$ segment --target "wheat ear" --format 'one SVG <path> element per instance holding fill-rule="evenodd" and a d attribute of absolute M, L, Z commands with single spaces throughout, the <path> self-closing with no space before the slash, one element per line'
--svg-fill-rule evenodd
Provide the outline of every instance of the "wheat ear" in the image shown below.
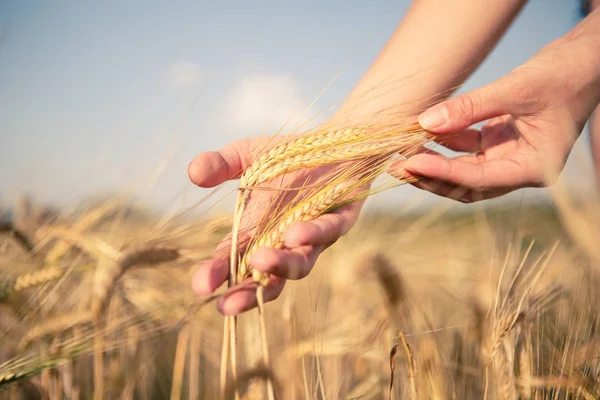
<path fill-rule="evenodd" d="M 178 250 L 170 248 L 149 247 L 129 252 L 123 255 L 120 260 L 111 267 L 97 271 L 95 282 L 94 298 L 92 304 L 92 314 L 97 315 L 102 314 L 108 302 L 118 280 L 127 270 L 135 266 L 142 265 L 157 265 L 163 263 L 177 260 L 180 255 Z"/>
<path fill-rule="evenodd" d="M 342 143 L 346 143 L 355 141 L 365 135 L 368 131 L 363 128 L 347 128 L 349 129 L 333 130 L 302 135 L 276 146 L 258 157 L 254 161 L 246 170 L 240 179 L 240 187 L 252 187 L 270 179 L 264 175 L 277 164 L 297 155 L 324 148 L 331 148 Z"/>
<path fill-rule="evenodd" d="M 39 270 L 22 274 L 12 281 L 7 282 L 4 284 L 0 293 L 0 300 L 5 298 L 14 292 L 18 292 L 24 290 L 42 285 L 48 282 L 58 279 L 63 276 L 65 270 L 62 268 L 51 266 Z"/>
<path fill-rule="evenodd" d="M 381 154 L 393 149 L 408 155 L 432 139 L 432 135 L 416 125 L 389 128 L 379 131 L 374 131 L 363 128 L 357 128 L 323 133 L 324 140 L 318 135 L 303 136 L 297 139 L 282 144 L 272 149 L 255 160 L 240 178 L 240 188 L 252 188 L 287 173 L 303 169 L 334 164 L 362 159 L 369 156 Z"/>
<path fill-rule="evenodd" d="M 272 230 L 260 236 L 258 240 L 253 243 L 246 253 L 240 264 L 239 272 L 240 276 L 239 279 L 242 280 L 252 275 L 253 279 L 264 284 L 268 276 L 258 271 L 252 271 L 248 263 L 248 259 L 259 249 L 263 247 L 276 248 L 283 248 L 283 235 L 287 229 L 295 223 L 309 221 L 314 219 L 327 211 L 338 202 L 348 193 L 348 185 L 339 184 L 321 193 L 313 198 L 301 203 Z"/>
<path fill-rule="evenodd" d="M 173 261 L 179 258 L 179 253 L 176 249 L 150 247 L 134 251 L 130 251 L 122 256 L 119 261 L 109 268 L 101 268 L 101 264 L 98 265 L 94 285 L 94 290 L 91 310 L 95 320 L 95 328 L 99 333 L 102 328 L 102 318 L 113 291 L 120 277 L 130 268 L 139 265 L 155 265 L 166 262 Z M 103 346 L 103 335 L 97 334 L 94 338 L 94 399 L 101 399 L 104 395 L 104 382 L 103 375 L 104 369 Z"/>

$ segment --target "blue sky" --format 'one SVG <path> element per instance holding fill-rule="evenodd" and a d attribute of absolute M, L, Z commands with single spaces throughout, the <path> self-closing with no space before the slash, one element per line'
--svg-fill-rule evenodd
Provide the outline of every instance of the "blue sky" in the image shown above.
<path fill-rule="evenodd" d="M 410 1 L 267 1 L 80 1 L 4 1 L 0 2 L 0 204 L 12 202 L 24 192 L 39 200 L 63 205 L 133 187 L 149 204 L 160 207 L 188 204 L 201 199 L 208 191 L 194 188 L 187 182 L 186 166 L 197 152 L 216 149 L 234 139 L 261 134 L 266 123 L 272 119 L 271 132 L 293 112 L 310 102 L 337 73 L 341 74 L 315 106 L 320 110 L 341 102 L 368 67 L 410 5 Z M 465 85 L 461 92 L 488 83 L 523 63 L 545 44 L 565 33 L 578 22 L 577 0 L 531 0 L 499 45 Z M 407 187 L 380 194 L 373 204 L 394 205 L 403 199 L 419 197 L 426 201 L 432 198 Z"/>

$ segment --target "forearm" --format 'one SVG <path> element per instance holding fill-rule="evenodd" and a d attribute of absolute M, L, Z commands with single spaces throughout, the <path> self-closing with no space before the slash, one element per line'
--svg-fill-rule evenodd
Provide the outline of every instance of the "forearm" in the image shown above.
<path fill-rule="evenodd" d="M 595 110 L 589 122 L 589 127 L 590 143 L 594 165 L 596 173 L 596 177 L 597 187 L 600 187 L 600 105 L 597 105 Z M 600 0 L 592 0 L 590 3 L 590 12 L 600 8 Z"/>
<path fill-rule="evenodd" d="M 415 0 L 400 24 L 386 45 L 342 106 L 335 118 L 353 121 L 378 114 L 383 110 L 391 112 L 417 114 L 436 100 L 446 97 L 472 73 L 493 48 L 527 0 L 499 0 L 483 1 L 461 0 Z"/>
<path fill-rule="evenodd" d="M 565 83 L 562 85 L 572 93 L 572 97 L 564 100 L 574 103 L 573 111 L 574 111 L 573 119 L 582 127 L 586 122 L 600 101 L 600 8 L 596 0 L 592 5 L 592 12 L 563 37 L 557 40 L 554 46 L 554 53 L 547 53 L 564 67 L 557 74 L 556 79 Z"/>

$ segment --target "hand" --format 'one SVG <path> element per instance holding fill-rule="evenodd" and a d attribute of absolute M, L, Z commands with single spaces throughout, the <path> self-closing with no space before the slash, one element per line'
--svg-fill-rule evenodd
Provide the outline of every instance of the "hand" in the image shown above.
<path fill-rule="evenodd" d="M 597 63 L 584 52 L 579 52 L 572 40 L 562 39 L 549 45 L 529 61 L 498 81 L 466 94 L 445 101 L 427 110 L 419 116 L 419 122 L 425 128 L 439 135 L 438 143 L 453 150 L 472 154 L 451 159 L 425 151 L 395 165 L 391 170 L 392 174 L 399 176 L 413 175 L 422 178 L 415 186 L 439 195 L 467 203 L 499 196 L 519 188 L 545 186 L 553 183 L 561 172 L 572 148 L 598 101 L 598 78 Z M 491 119 L 481 130 L 467 129 L 470 125 Z"/>
<path fill-rule="evenodd" d="M 250 262 L 253 268 L 271 274 L 270 279 L 264 290 L 264 301 L 271 301 L 280 295 L 287 279 L 299 279 L 307 276 L 321 252 L 331 245 L 351 228 L 358 217 L 363 201 L 356 201 L 327 214 L 323 215 L 313 221 L 294 225 L 285 233 L 285 248 L 280 250 L 268 248 L 260 249 L 252 255 Z M 260 138 L 254 138 L 233 142 L 219 151 L 202 153 L 195 157 L 188 167 L 189 178 L 196 185 L 207 188 L 216 186 L 228 180 L 239 178 L 253 160 L 252 150 Z M 210 295 L 228 279 L 229 271 L 230 237 L 219 244 L 212 258 L 199 267 L 192 280 L 193 291 L 200 296 Z M 269 203 L 278 192 L 254 190 L 246 208 L 248 212 L 242 221 L 240 250 L 243 254 L 243 242 L 252 235 L 252 227 L 263 217 Z M 256 306 L 255 289 L 244 289 L 232 293 L 219 299 L 217 306 L 220 312 L 226 315 L 234 315 L 252 308 Z M 290 173 L 266 186 L 279 187 L 292 187 L 296 181 L 309 184 L 333 169 L 334 165 L 310 170 Z"/>

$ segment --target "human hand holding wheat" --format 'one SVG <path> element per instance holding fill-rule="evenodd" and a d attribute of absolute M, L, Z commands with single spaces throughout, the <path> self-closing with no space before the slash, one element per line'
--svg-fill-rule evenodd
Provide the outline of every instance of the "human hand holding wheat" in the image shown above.
<path fill-rule="evenodd" d="M 293 224 L 284 234 L 285 248 L 279 249 L 266 247 L 257 249 L 252 255 L 250 261 L 254 269 L 271 274 L 264 291 L 265 301 L 273 300 L 280 295 L 287 279 L 299 279 L 308 275 L 320 253 L 332 244 L 352 227 L 358 217 L 363 201 L 355 201 L 310 221 Z M 250 166 L 256 157 L 253 151 L 259 142 L 259 137 L 233 142 L 217 152 L 200 153 L 189 165 L 188 174 L 191 181 L 201 187 L 215 187 L 230 179 L 238 179 Z M 212 258 L 199 267 L 192 281 L 192 286 L 195 293 L 201 296 L 211 294 L 229 278 L 229 251 L 231 240 L 228 236 L 217 248 Z M 248 215 L 242 222 L 240 231 L 242 234 L 241 252 L 252 233 L 253 229 L 269 210 L 269 206 L 279 191 L 260 190 L 253 193 L 248 206 Z M 232 293 L 220 299 L 217 306 L 224 315 L 234 315 L 256 306 L 256 292 L 251 288 Z M 296 171 L 286 174 L 284 178 L 266 185 L 280 190 L 282 185 L 290 186 L 301 181 L 304 186 L 314 182 L 337 166 L 326 166 L 313 169 Z"/>

